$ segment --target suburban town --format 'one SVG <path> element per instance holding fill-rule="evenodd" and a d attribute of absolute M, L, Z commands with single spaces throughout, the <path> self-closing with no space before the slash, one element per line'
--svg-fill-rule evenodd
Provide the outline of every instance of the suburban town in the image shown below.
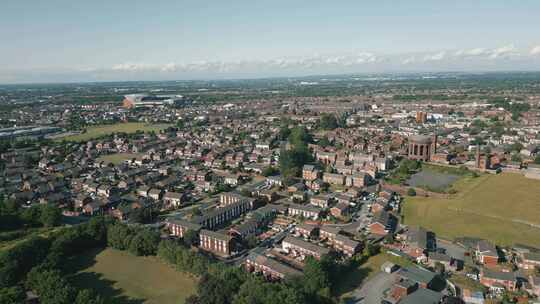
<path fill-rule="evenodd" d="M 506 300 L 532 304 L 540 295 L 540 226 L 536 199 L 531 202 L 492 201 L 475 201 L 478 207 L 455 205 L 469 210 L 449 212 L 447 217 L 473 216 L 475 222 L 460 225 L 482 225 L 481 229 L 461 228 L 452 219 L 439 223 L 419 219 L 413 204 L 446 204 L 477 192 L 497 190 L 483 187 L 499 178 L 510 185 L 514 180 L 530 182 L 537 189 L 527 189 L 536 198 L 540 188 L 540 126 L 540 93 L 535 85 L 510 94 L 498 90 L 489 96 L 455 90 L 425 90 L 421 96 L 380 93 L 319 98 L 298 96 L 205 102 L 193 95 L 138 93 L 114 96 L 115 100 L 69 103 L 52 96 L 50 103 L 18 103 L 20 91 L 5 89 L 12 98 L 2 113 L 1 180 L 3 224 L 2 246 L 8 251 L 35 232 L 15 233 L 20 226 L 8 220 L 12 212 L 25 214 L 42 206 L 40 220 L 47 211 L 59 218 L 36 229 L 37 234 L 50 233 L 50 227 L 78 227 L 93 218 L 109 217 L 120 223 L 156 232 L 161 240 L 175 241 L 210 260 L 256 275 L 275 285 L 301 275 L 309 263 L 329 260 L 343 269 L 327 297 L 345 303 L 499 303 Z M 501 203 L 529 209 L 530 217 L 512 218 Z M 26 290 L 27 302 L 40 301 L 34 289 Z M 487 220 L 473 212 L 485 210 Z M 524 230 L 507 227 L 507 222 Z"/>
<path fill-rule="evenodd" d="M 3 0 L 0 9 L 0 273 L 0 304 L 540 304 L 540 1 L 468 0 L 440 1 L 245 1 L 187 0 L 31 1 Z"/>

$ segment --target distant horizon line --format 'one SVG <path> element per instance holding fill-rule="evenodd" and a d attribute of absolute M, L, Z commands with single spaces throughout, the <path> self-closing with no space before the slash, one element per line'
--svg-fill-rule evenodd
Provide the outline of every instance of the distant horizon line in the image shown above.
<path fill-rule="evenodd" d="M 516 73 L 531 74 L 540 73 L 540 69 L 538 70 L 475 70 L 467 71 L 463 70 L 447 71 L 442 70 L 422 71 L 371 72 L 343 73 L 308 74 L 293 76 L 272 76 L 250 77 L 234 77 L 212 78 L 201 77 L 201 78 L 157 80 L 114 80 L 92 81 L 77 81 L 39 82 L 26 82 L 0 83 L 0 87 L 17 86 L 56 85 L 90 84 L 132 83 L 172 82 L 188 82 L 205 81 L 209 82 L 214 81 L 244 81 L 255 80 L 278 79 L 297 79 L 330 76 L 328 77 L 347 76 L 366 76 L 371 75 L 375 76 L 394 75 L 407 75 L 430 74 L 461 74 L 465 75 L 484 74 L 501 74 Z"/>

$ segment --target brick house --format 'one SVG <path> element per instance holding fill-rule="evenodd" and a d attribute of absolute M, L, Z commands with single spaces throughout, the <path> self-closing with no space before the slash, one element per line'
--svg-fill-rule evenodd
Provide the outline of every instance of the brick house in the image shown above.
<path fill-rule="evenodd" d="M 177 207 L 181 205 L 182 201 L 183 201 L 184 195 L 183 193 L 179 193 L 170 191 L 171 192 L 166 192 L 163 196 L 163 200 L 166 205 Z"/>
<path fill-rule="evenodd" d="M 323 176 L 323 181 L 329 184 L 334 185 L 344 185 L 345 181 L 345 176 L 340 174 L 330 173 L 324 173 Z"/>
<path fill-rule="evenodd" d="M 198 232 L 201 228 L 201 226 L 197 224 L 185 220 L 179 219 L 169 219 L 166 221 L 166 225 L 169 230 L 170 234 L 174 236 L 183 237 L 185 233 L 189 230 L 195 231 Z"/>
<path fill-rule="evenodd" d="M 305 218 L 314 219 L 312 220 L 317 220 L 321 212 L 321 209 L 314 206 L 306 205 L 302 205 L 291 203 L 288 208 L 288 214 L 291 216 L 302 216 Z"/>
<path fill-rule="evenodd" d="M 302 177 L 304 180 L 311 181 L 316 179 L 319 178 L 321 172 L 314 167 L 316 166 L 310 165 L 304 165 L 303 168 L 302 173 Z"/>
<path fill-rule="evenodd" d="M 474 249 L 476 258 L 480 263 L 487 267 L 493 267 L 497 265 L 499 258 L 497 250 L 495 246 L 491 243 L 485 240 L 480 240 L 476 245 Z"/>
<path fill-rule="evenodd" d="M 350 205 L 346 203 L 340 202 L 330 209 L 330 212 L 334 217 L 339 218 L 345 217 L 349 215 L 350 211 Z"/>
<path fill-rule="evenodd" d="M 372 234 L 384 236 L 395 231 L 398 221 L 394 215 L 389 212 L 381 211 L 374 216 L 373 221 L 369 226 L 369 230 Z"/>
<path fill-rule="evenodd" d="M 480 283 L 492 289 L 497 289 L 502 285 L 507 291 L 512 291 L 516 290 L 516 277 L 514 272 L 504 272 L 492 270 L 488 268 L 483 268 L 480 273 Z"/>
<path fill-rule="evenodd" d="M 518 260 L 518 266 L 523 269 L 532 270 L 533 270 L 537 267 L 539 267 L 540 269 L 540 253 L 534 252 L 526 252 L 519 255 Z"/>
<path fill-rule="evenodd" d="M 308 242 L 298 238 L 290 236 L 287 236 L 282 242 L 282 249 L 290 254 L 304 258 L 307 256 L 312 256 L 317 259 L 319 259 L 324 255 L 329 253 L 330 251 L 328 248 L 322 247 L 310 242 Z"/>
<path fill-rule="evenodd" d="M 200 248 L 203 250 L 208 251 L 221 256 L 229 256 L 231 252 L 232 248 L 232 237 L 224 233 L 211 231 L 211 230 L 202 229 L 199 234 L 200 244 Z"/>
<path fill-rule="evenodd" d="M 287 278 L 302 276 L 302 272 L 295 269 L 269 257 L 263 255 L 256 252 L 251 252 L 248 256 L 246 260 L 246 268 L 249 272 L 262 273 L 264 277 L 268 280 L 272 281 L 277 280 L 281 280 Z"/>
<path fill-rule="evenodd" d="M 318 229 L 318 227 L 317 226 L 304 223 L 301 223 L 303 224 L 299 224 L 295 229 L 296 234 L 297 233 L 303 237 L 307 238 L 311 238 L 317 235 Z"/>
<path fill-rule="evenodd" d="M 324 208 L 328 208 L 330 203 L 330 197 L 329 197 L 325 195 L 318 195 L 311 197 L 310 202 L 311 205 L 317 206 L 324 209 Z"/>
<path fill-rule="evenodd" d="M 356 187 L 361 188 L 367 186 L 371 178 L 370 175 L 366 174 L 367 173 L 358 172 L 360 173 L 355 173 L 351 175 L 347 175 L 346 178 L 346 185 L 349 187 Z"/>

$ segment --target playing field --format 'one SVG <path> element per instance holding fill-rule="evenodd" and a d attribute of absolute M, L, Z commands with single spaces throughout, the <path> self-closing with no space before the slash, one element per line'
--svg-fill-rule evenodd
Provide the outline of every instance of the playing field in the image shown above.
<path fill-rule="evenodd" d="M 456 182 L 454 187 L 459 193 L 449 199 L 416 197 L 407 197 L 404 203 L 403 212 L 405 225 L 419 225 L 432 230 L 442 237 L 451 239 L 462 236 L 478 237 L 488 239 L 500 245 L 509 245 L 520 243 L 536 246 L 540 246 L 540 181 L 526 178 L 518 174 L 505 173 L 497 175 L 483 175 L 477 178 L 467 177 Z"/>
<path fill-rule="evenodd" d="M 175 270 L 171 267 L 164 264 L 154 257 L 137 257 L 125 252 L 112 249 L 98 250 L 78 257 L 74 262 L 74 269 L 81 269 L 69 279 L 78 288 L 92 288 L 106 298 L 107 303 L 111 302 L 125 304 L 145 303 L 174 304 L 184 303 L 187 297 L 195 293 L 196 280 L 187 274 Z"/>
<path fill-rule="evenodd" d="M 137 157 L 141 155 L 142 154 L 132 153 L 116 153 L 114 154 L 104 155 L 98 158 L 97 159 L 98 162 L 104 161 L 106 164 L 111 163 L 115 165 L 122 163 L 125 160 L 130 160 Z"/>
<path fill-rule="evenodd" d="M 110 125 L 106 125 L 92 126 L 87 128 L 85 133 L 58 138 L 56 140 L 60 141 L 62 140 L 82 142 L 97 138 L 117 132 L 128 133 L 134 133 L 140 130 L 141 131 L 148 132 L 153 131 L 157 132 L 161 130 L 165 129 L 171 125 L 163 124 L 157 124 L 153 125 L 144 123 L 134 122 L 128 122 L 126 123 L 119 123 Z"/>

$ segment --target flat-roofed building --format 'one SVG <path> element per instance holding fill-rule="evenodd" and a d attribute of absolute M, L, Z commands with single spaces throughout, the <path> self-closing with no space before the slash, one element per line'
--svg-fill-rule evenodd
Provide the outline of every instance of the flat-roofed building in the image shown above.
<path fill-rule="evenodd" d="M 258 253 L 257 252 L 253 252 L 248 255 L 246 262 L 246 266 L 247 270 L 251 272 L 262 273 L 264 277 L 270 280 L 281 280 L 286 278 L 297 277 L 301 276 L 302 272 L 291 267 L 276 260 Z"/>
<path fill-rule="evenodd" d="M 224 207 L 217 208 L 200 216 L 193 218 L 193 222 L 202 226 L 208 229 L 212 229 L 218 226 L 237 218 L 243 214 L 247 213 L 252 207 L 252 200 L 242 200 L 230 204 Z"/>
<path fill-rule="evenodd" d="M 324 173 L 323 176 L 323 181 L 329 184 L 334 185 L 344 185 L 345 183 L 345 176 L 341 174 L 331 173 Z"/>
<path fill-rule="evenodd" d="M 168 228 L 171 235 L 180 237 L 184 237 L 185 233 L 189 230 L 191 230 L 197 232 L 203 227 L 199 225 L 185 220 L 179 219 L 167 219 L 166 224 L 167 228 Z"/>
<path fill-rule="evenodd" d="M 149 107 L 155 107 L 159 106 L 172 105 L 182 100 L 184 98 L 180 95 L 159 95 L 137 94 L 131 94 L 126 96 L 125 94 L 123 102 L 123 107 L 130 109 L 130 108 Z"/>
<path fill-rule="evenodd" d="M 291 254 L 302 257 L 311 256 L 317 259 L 319 259 L 324 255 L 328 254 L 330 251 L 328 248 L 322 247 L 310 242 L 305 241 L 299 238 L 293 237 L 288 235 L 282 242 L 282 249 Z"/>
<path fill-rule="evenodd" d="M 241 195 L 237 193 L 231 192 L 220 193 L 220 203 L 222 206 L 226 206 L 231 204 L 236 203 L 242 200 L 246 200 L 253 201 L 253 199 Z"/>
<path fill-rule="evenodd" d="M 302 217 L 311 219 L 316 220 L 318 219 L 321 212 L 321 209 L 317 207 L 310 205 L 303 205 L 291 203 L 288 208 L 288 214 L 291 216 L 302 216 Z"/>
<path fill-rule="evenodd" d="M 224 233 L 203 229 L 201 230 L 199 235 L 200 243 L 200 249 L 207 251 L 223 256 L 229 256 L 231 252 L 232 242 L 232 237 Z"/>
<path fill-rule="evenodd" d="M 310 198 L 310 204 L 325 209 L 323 208 L 328 208 L 330 203 L 330 197 L 326 195 L 316 195 Z"/>

